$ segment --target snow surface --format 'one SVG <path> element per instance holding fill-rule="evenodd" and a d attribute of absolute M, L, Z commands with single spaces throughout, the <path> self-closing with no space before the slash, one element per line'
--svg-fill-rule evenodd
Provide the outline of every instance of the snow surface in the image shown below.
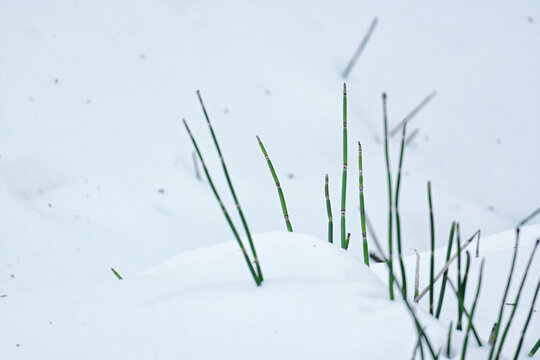
<path fill-rule="evenodd" d="M 122 282 L 111 275 L 108 281 L 67 286 L 37 287 L 13 291 L 0 300 L 0 315 L 3 320 L 0 349 L 7 359 L 57 359 L 62 358 L 99 359 L 209 359 L 216 358 L 299 359 L 357 358 L 382 359 L 410 358 L 417 338 L 412 319 L 401 301 L 388 301 L 387 288 L 360 259 L 334 245 L 310 236 L 278 232 L 255 235 L 255 240 L 265 279 L 261 287 L 257 288 L 250 277 L 237 244 L 233 241 L 182 253 L 135 276 L 126 275 Z M 514 235 L 508 232 L 483 239 L 482 255 L 487 257 L 485 279 L 475 324 L 484 340 L 488 337 L 504 285 Z M 455 313 L 449 294 L 440 323 L 435 321 L 420 306 L 418 313 L 435 347 L 444 347 L 447 325 Z M 523 295 L 525 299 L 518 311 L 506 349 L 514 349 L 538 273 L 540 262 L 536 260 Z M 540 235 L 540 225 L 525 230 L 520 252 L 524 254 L 530 250 L 532 235 Z M 533 345 L 540 326 L 538 318 L 533 318 L 525 344 L 525 349 Z M 469 358 L 485 358 L 486 348 L 479 349 L 471 340 Z M 471 267 L 469 297 L 475 284 L 478 260 L 474 259 Z M 455 333 L 453 354 L 458 353 L 462 342 L 461 333 Z M 517 274 L 521 272 L 527 256 L 518 257 Z M 374 268 L 377 273 L 384 273 L 377 264 Z M 427 297 L 420 304 L 426 305 Z"/>
<path fill-rule="evenodd" d="M 389 119 L 391 129 L 433 89 L 438 95 L 412 120 L 409 130 L 420 129 L 405 155 L 401 210 L 405 254 L 429 248 L 429 232 L 426 180 L 432 180 L 438 248 L 445 245 L 450 221 L 460 220 L 464 235 L 481 228 L 484 235 L 507 230 L 540 203 L 538 154 L 540 75 L 540 4 L 536 1 L 376 1 L 232 1 L 128 0 L 63 1 L 1 0 L 0 7 L 0 297 L 0 344 L 0 353 L 29 358 L 77 353 L 76 358 L 116 351 L 134 351 L 125 357 L 174 353 L 182 341 L 168 338 L 159 349 L 155 342 L 159 328 L 176 330 L 180 324 L 161 323 L 172 314 L 164 301 L 153 317 L 141 304 L 175 294 L 197 278 L 193 271 L 179 283 L 159 279 L 179 279 L 176 273 L 134 276 L 176 254 L 225 241 L 232 236 L 206 182 L 195 179 L 191 145 L 179 119 L 188 119 L 226 204 L 234 210 L 194 90 L 201 89 L 252 232 L 257 233 L 285 229 L 275 188 L 254 136 L 261 135 L 280 178 L 295 231 L 320 238 L 326 237 L 326 212 L 323 194 L 324 174 L 329 173 L 334 211 L 337 215 L 341 169 L 341 73 L 374 17 L 379 19 L 376 31 L 347 82 L 349 98 L 349 145 L 348 228 L 352 234 L 349 255 L 328 251 L 344 272 L 340 257 L 361 258 L 356 165 L 356 139 L 363 143 L 366 208 L 381 240 L 385 238 L 387 202 L 382 141 L 381 92 L 389 93 Z M 374 327 L 345 335 L 349 322 L 325 324 L 322 317 L 345 317 L 345 310 L 327 313 L 324 300 L 343 305 L 350 317 L 371 316 L 345 306 L 373 306 L 401 319 L 402 337 L 395 350 L 408 351 L 415 336 L 403 307 L 384 301 L 383 286 L 350 260 L 342 260 L 360 274 L 336 280 L 338 289 L 361 300 L 366 294 L 351 291 L 360 282 L 368 282 L 378 300 L 345 301 L 330 293 L 302 322 L 312 321 L 304 330 L 322 337 L 311 343 L 316 357 L 325 353 L 321 348 L 358 353 L 359 334 L 382 329 Z M 212 309 L 232 302 L 243 288 L 248 296 L 284 298 L 286 282 L 268 281 L 255 293 L 239 258 L 228 259 L 214 273 L 212 290 L 222 289 L 228 296 L 214 300 L 199 296 Z M 200 267 L 215 266 L 195 261 L 203 253 L 237 252 L 229 242 L 178 256 Z M 185 316 L 231 324 L 231 318 L 203 317 L 194 310 L 197 299 L 183 299 L 193 309 Z M 286 293 L 294 293 L 293 284 L 319 295 L 326 287 L 292 280 Z M 228 328 L 208 326 L 227 347 Z M 397 167 L 398 135 L 391 140 L 393 170 Z M 109 271 L 112 265 L 127 279 L 119 283 Z M 336 325 L 330 339 L 315 330 Z M 276 277 L 269 255 L 262 269 Z M 502 241 L 500 254 L 507 263 L 508 241 Z M 234 351 L 214 345 L 197 351 Z M 221 273 L 229 260 L 239 271 Z M 305 339 L 287 339 L 296 348 Z M 139 320 L 152 325 L 145 329 L 136 326 Z M 197 338 L 182 327 L 186 339 Z M 297 309 L 299 318 L 311 309 Z M 209 283 L 208 276 L 192 286 Z M 283 268 L 288 278 L 297 272 Z M 269 235 L 260 240 L 262 252 Z M 317 278 L 322 271 L 309 268 Z M 295 299 L 310 304 L 301 294 Z"/>

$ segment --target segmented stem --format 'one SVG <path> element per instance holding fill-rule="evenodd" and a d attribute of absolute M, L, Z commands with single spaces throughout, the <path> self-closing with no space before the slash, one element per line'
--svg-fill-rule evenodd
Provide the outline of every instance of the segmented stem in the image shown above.
<path fill-rule="evenodd" d="M 527 319 L 522 330 L 519 342 L 514 356 L 514 360 L 517 360 L 523 343 L 524 337 L 531 319 L 534 310 L 534 306 L 539 292 L 540 286 L 540 281 L 538 281 L 534 296 L 532 301 L 531 304 L 527 318 Z M 538 349 L 538 342 L 533 349 Z"/>
<path fill-rule="evenodd" d="M 430 217 L 430 242 L 431 246 L 430 261 L 430 284 L 429 293 L 430 307 L 429 305 L 430 312 L 433 316 L 434 289 L 433 287 L 434 279 L 434 262 L 435 236 L 434 221 L 432 201 L 431 190 L 431 184 L 428 180 L 428 186 L 427 184 L 428 192 L 428 198 Z"/>
<path fill-rule="evenodd" d="M 365 214 L 364 191 L 363 179 L 362 156 L 362 147 L 360 141 L 358 141 L 358 148 L 359 170 L 359 193 L 360 211 L 361 225 L 363 244 L 363 249 L 364 261 L 365 265 L 369 266 L 369 253 L 367 239 L 367 235 Z"/>
<path fill-rule="evenodd" d="M 395 299 L 394 298 L 394 292 L 393 290 L 394 280 L 392 258 L 393 258 L 392 247 L 393 247 L 392 240 L 392 186 L 389 155 L 388 134 L 387 107 L 386 101 L 387 97 L 386 93 L 382 93 L 383 109 L 384 136 L 385 140 L 385 151 L 386 165 L 388 185 L 388 198 L 389 202 L 388 219 L 388 243 L 389 255 L 388 259 L 389 271 L 389 295 L 391 300 Z"/>
<path fill-rule="evenodd" d="M 513 256 L 504 294 L 500 305 L 498 318 L 495 327 L 493 338 L 493 342 L 488 359 L 491 360 L 493 357 L 495 349 L 495 345 L 497 344 L 499 330 L 504 310 L 504 307 L 508 293 L 516 261 L 519 243 L 520 229 L 518 226 L 516 229 L 515 241 L 515 245 L 513 253 Z"/>
<path fill-rule="evenodd" d="M 470 332 L 472 328 L 472 323 L 480 291 L 482 280 L 484 263 L 483 259 L 480 266 L 480 273 L 478 281 L 477 288 L 473 304 L 470 313 L 468 317 L 468 324 L 466 332 L 462 349 L 462 353 L 461 360 L 465 360 L 465 356 L 466 354 L 469 336 Z"/>
<path fill-rule="evenodd" d="M 283 192 L 278 178 L 268 154 L 259 136 L 256 136 L 257 139 L 262 152 L 266 160 L 272 176 L 276 186 L 281 205 L 282 210 L 286 225 L 288 231 L 293 233 L 293 230 L 290 222 L 286 204 Z"/>
<path fill-rule="evenodd" d="M 342 177 L 341 200 L 341 244 L 342 248 L 347 249 L 346 236 L 346 196 L 347 174 L 347 98 L 346 85 L 344 82 L 343 91 L 343 166 Z"/>
<path fill-rule="evenodd" d="M 185 119 L 183 120 L 184 125 L 190 137 L 198 156 L 204 172 L 216 199 L 218 202 L 225 217 L 242 252 L 247 265 L 254 280 L 258 287 L 261 284 L 262 280 L 256 273 L 250 260 L 245 248 L 235 227 L 218 193 L 212 180 L 204 160 L 195 139 L 192 134 L 188 125 Z"/>
<path fill-rule="evenodd" d="M 241 220 L 243 226 L 246 233 L 252 254 L 256 265 L 258 277 L 262 283 L 263 277 L 261 269 L 257 255 L 254 245 L 252 237 L 238 199 L 231 180 L 217 139 L 212 126 L 207 112 L 204 104 L 199 90 L 196 91 L 202 109 L 210 132 L 216 149 L 220 158 L 222 166 L 231 194 L 233 198 Z"/>
<path fill-rule="evenodd" d="M 457 238 L 456 236 L 458 252 L 457 261 L 457 290 L 458 316 L 457 320 L 456 329 L 462 330 L 463 303 L 464 299 L 463 295 L 461 271 L 461 253 L 459 250 L 461 246 L 460 228 L 460 224 L 458 222 L 457 227 Z"/>
<path fill-rule="evenodd" d="M 435 314 L 435 317 L 438 319 L 440 315 L 444 298 L 445 290 L 446 285 L 448 276 L 448 270 L 446 270 L 443 275 L 440 292 L 439 299 L 437 307 Z M 450 237 L 448 242 L 446 258 L 445 262 L 448 262 L 450 258 L 452 247 L 455 228 L 456 223 L 454 222 L 453 221 L 451 226 L 450 233 Z"/>
<path fill-rule="evenodd" d="M 483 346 L 483 345 L 482 341 L 481 341 L 477 331 L 473 323 L 472 327 L 473 335 L 474 335 L 477 342 L 478 346 Z M 450 287 L 456 296 L 457 298 L 458 294 L 457 290 L 456 288 L 452 282 L 451 279 L 448 279 L 448 283 L 450 286 Z M 462 311 L 463 309 L 463 312 L 467 318 L 469 317 L 469 313 L 465 306 L 463 306 Z"/>
<path fill-rule="evenodd" d="M 400 266 L 402 283 L 402 290 L 405 297 L 407 296 L 406 274 L 404 265 L 403 260 L 402 250 L 401 235 L 400 220 L 399 207 L 399 193 L 401 181 L 401 177 L 403 161 L 405 144 L 406 124 L 404 124 L 402 134 L 399 162 L 396 184 L 395 201 L 395 206 L 394 208 L 396 220 L 396 236 L 398 252 L 398 258 Z"/>
<path fill-rule="evenodd" d="M 328 178 L 328 174 L 325 174 L 325 192 L 326 206 L 328 218 L 328 239 L 329 243 L 333 243 L 333 221 L 331 205 L 329 194 Z"/>
<path fill-rule="evenodd" d="M 524 273 L 520 284 L 518 292 L 514 301 L 514 305 L 513 307 L 505 328 L 503 332 L 495 358 L 498 359 L 501 353 L 506 337 L 518 306 L 519 301 L 521 293 L 523 288 L 533 259 L 540 239 L 537 239 L 534 246 L 530 256 Z"/>

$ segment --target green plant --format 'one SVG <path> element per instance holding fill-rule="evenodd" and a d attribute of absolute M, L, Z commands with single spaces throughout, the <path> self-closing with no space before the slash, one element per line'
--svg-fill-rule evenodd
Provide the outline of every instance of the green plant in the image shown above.
<path fill-rule="evenodd" d="M 496 354 L 495 359 L 498 359 L 500 355 L 507 335 L 511 324 L 518 306 L 521 294 L 533 259 L 540 239 L 537 239 L 534 246 L 530 256 L 518 290 L 510 316 L 508 320 L 505 328 L 502 334 L 498 349 Z"/>
<path fill-rule="evenodd" d="M 286 204 L 283 192 L 280 183 L 268 154 L 259 136 L 256 136 L 257 139 L 262 152 L 266 160 L 277 189 L 282 209 L 282 210 L 286 225 L 288 231 L 291 232 L 293 231 L 292 226 L 290 222 Z"/>
<path fill-rule="evenodd" d="M 229 226 L 241 250 L 247 265 L 252 276 L 257 286 L 260 286 L 263 280 L 261 275 L 260 277 L 258 273 L 256 273 L 251 261 L 236 229 L 230 217 L 228 212 L 221 199 L 213 182 L 203 157 L 200 151 L 196 141 L 192 134 L 190 129 L 185 119 L 183 119 L 184 125 L 193 144 L 202 166 L 203 170 L 212 190 L 216 199 L 217 200 Z"/>
<path fill-rule="evenodd" d="M 362 165 L 362 149 L 360 141 L 358 141 L 358 148 L 359 170 L 359 195 L 360 211 L 361 225 L 363 244 L 363 249 L 364 261 L 365 265 L 369 266 L 369 253 L 367 239 L 366 222 L 364 198 L 363 170 Z"/>
<path fill-rule="evenodd" d="M 439 299 L 437 307 L 435 314 L 435 317 L 438 319 L 440 315 L 444 298 L 446 285 L 448 276 L 448 270 L 446 270 L 443 275 L 443 277 L 440 290 Z M 446 258 L 445 262 L 448 262 L 450 258 L 452 247 L 455 227 L 456 223 L 454 221 L 451 226 L 449 239 L 447 249 Z"/>
<path fill-rule="evenodd" d="M 121 275 L 113 268 L 111 266 L 111 270 L 116 277 L 120 280 L 122 280 L 123 279 Z"/>
<path fill-rule="evenodd" d="M 470 313 L 468 317 L 468 325 L 467 327 L 463 345 L 462 348 L 462 354 L 461 359 L 464 360 L 466 355 L 467 348 L 469 336 L 470 332 L 472 328 L 474 314 L 476 309 L 478 299 L 481 287 L 483 273 L 484 261 L 483 259 L 480 266 L 480 274 L 478 280 L 477 288 L 476 293 L 472 307 Z"/>
<path fill-rule="evenodd" d="M 394 207 L 396 222 L 396 235 L 398 254 L 398 259 L 400 267 L 401 272 L 402 290 L 405 297 L 407 296 L 407 290 L 406 273 L 403 261 L 402 247 L 401 236 L 401 231 L 399 207 L 399 193 L 401 182 L 401 178 L 403 163 L 404 152 L 405 144 L 406 126 L 407 124 L 405 123 L 402 128 L 402 133 L 400 153 L 399 161 L 396 184 L 395 199 L 395 203 Z"/>
<path fill-rule="evenodd" d="M 529 357 L 533 357 L 537 351 L 540 347 L 540 337 L 537 342 L 535 344 L 530 351 L 528 355 Z"/>
<path fill-rule="evenodd" d="M 348 244 L 346 238 L 346 197 L 347 175 L 347 113 L 347 97 L 346 84 L 344 84 L 343 89 L 343 164 L 342 177 L 341 200 L 341 246 L 344 250 L 348 248 Z"/>
<path fill-rule="evenodd" d="M 257 270 L 257 275 L 261 283 L 263 281 L 263 277 L 259 262 L 254 245 L 253 240 L 244 215 L 235 191 L 231 181 L 227 167 L 217 139 L 204 104 L 199 89 L 196 93 L 197 95 L 205 118 L 214 143 L 215 147 L 220 159 L 226 180 L 241 220 L 243 226 L 246 233 L 251 250 Z"/>
<path fill-rule="evenodd" d="M 325 194 L 326 204 L 328 219 L 328 239 L 329 243 L 333 243 L 333 222 L 331 204 L 329 194 L 328 178 L 328 174 L 326 174 L 325 177 Z"/>
<path fill-rule="evenodd" d="M 432 201 L 431 190 L 431 183 L 428 181 L 427 185 L 428 193 L 429 212 L 430 220 L 430 246 L 431 244 L 430 251 L 431 249 L 430 256 L 430 278 L 429 291 L 429 295 L 430 307 L 429 305 L 430 312 L 433 316 L 434 289 L 433 285 L 434 281 L 434 247 L 435 249 L 434 242 L 434 221 Z"/>
<path fill-rule="evenodd" d="M 392 247 L 393 247 L 392 240 L 392 186 L 389 155 L 388 134 L 387 107 L 387 97 L 386 93 L 382 93 L 383 109 L 383 113 L 384 135 L 386 167 L 388 187 L 388 205 L 389 203 L 388 212 L 388 252 L 389 278 L 389 295 L 391 300 L 395 299 L 393 290 L 394 280 L 392 258 L 393 258 Z"/>

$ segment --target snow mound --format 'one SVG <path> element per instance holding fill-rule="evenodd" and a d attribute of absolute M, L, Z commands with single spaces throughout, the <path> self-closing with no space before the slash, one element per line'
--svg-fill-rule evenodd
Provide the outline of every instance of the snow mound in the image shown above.
<path fill-rule="evenodd" d="M 0 315 L 4 322 L 3 335 L 0 339 L 0 350 L 10 359 L 51 359 L 66 358 L 89 359 L 150 359 L 209 359 L 216 358 L 299 359 L 356 358 L 366 356 L 379 359 L 395 359 L 396 354 L 410 354 L 417 337 L 409 315 L 401 302 L 389 302 L 385 285 L 358 258 L 321 240 L 306 235 L 272 232 L 254 236 L 265 279 L 263 285 L 257 288 L 250 276 L 237 244 L 233 241 L 180 254 L 134 277 L 125 274 L 125 279 L 118 282 L 111 273 L 111 280 L 105 283 L 75 287 L 33 289 L 15 291 L 0 300 Z"/>

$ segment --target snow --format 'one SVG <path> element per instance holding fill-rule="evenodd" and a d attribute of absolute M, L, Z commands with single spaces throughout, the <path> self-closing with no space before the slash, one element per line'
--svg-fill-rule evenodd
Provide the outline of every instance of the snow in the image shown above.
<path fill-rule="evenodd" d="M 249 351 L 271 358 L 275 351 L 300 350 L 314 358 L 325 355 L 361 356 L 364 344 L 373 344 L 371 333 L 388 335 L 380 320 L 395 317 L 400 330 L 392 349 L 377 342 L 371 354 L 382 359 L 409 353 L 416 336 L 402 305 L 387 302 L 384 286 L 360 265 L 361 251 L 356 166 L 356 139 L 363 143 L 366 207 L 380 239 L 385 239 L 387 200 L 382 141 L 381 92 L 388 92 L 390 129 L 434 89 L 438 95 L 410 122 L 409 131 L 419 128 L 419 134 L 406 151 L 400 204 L 405 255 L 428 249 L 429 229 L 426 180 L 432 181 L 438 248 L 445 246 L 450 221 L 460 220 L 464 236 L 481 227 L 483 235 L 507 230 L 540 204 L 538 154 L 540 74 L 540 5 L 535 1 L 457 1 L 450 3 L 425 1 L 276 1 L 189 2 L 180 0 L 4 1 L 0 1 L 0 286 L 0 319 L 0 354 L 13 358 L 112 357 L 136 358 L 208 355 L 228 351 L 242 357 Z M 234 244 L 225 241 L 232 235 L 206 182 L 194 177 L 192 146 L 179 120 L 187 118 L 227 206 L 234 211 L 195 93 L 200 88 L 251 229 L 257 236 L 267 282 L 256 290 L 243 263 Z M 379 19 L 374 34 L 347 82 L 349 103 L 349 172 L 347 227 L 352 233 L 348 254 L 323 246 L 326 233 L 324 174 L 329 173 L 332 204 L 337 215 L 341 169 L 341 73 L 374 17 Z M 285 229 L 274 185 L 254 136 L 262 138 L 282 183 L 293 227 L 304 245 L 317 243 L 317 252 L 304 254 L 305 248 L 291 248 L 289 235 L 266 232 Z M 505 275 L 512 240 L 497 234 L 498 248 L 482 238 L 481 251 L 487 255 L 486 284 Z M 234 314 L 268 314 L 263 318 L 238 317 L 260 342 L 240 348 L 232 339 L 231 318 L 221 316 L 223 308 Z M 491 327 L 494 302 L 478 307 L 479 328 Z M 276 265 L 274 257 L 305 259 L 305 267 Z M 391 138 L 391 161 L 396 171 L 399 136 Z M 276 321 L 282 309 L 293 319 L 290 323 Z M 126 278 L 120 283 L 110 271 L 111 265 Z M 478 261 L 474 259 L 470 284 L 474 284 Z M 538 332 L 538 321 L 533 319 L 529 336 Z M 202 324 L 190 333 L 183 324 Z M 436 324 L 433 331 L 447 332 L 444 324 Z M 267 243 L 285 243 L 289 246 L 278 249 Z M 162 263 L 173 254 L 179 254 L 175 261 Z M 269 308 L 260 313 L 257 301 Z M 185 305 L 185 310 L 175 309 L 175 302 Z M 325 261 L 309 263 L 320 255 Z M 534 340 L 527 336 L 524 349 Z"/>

